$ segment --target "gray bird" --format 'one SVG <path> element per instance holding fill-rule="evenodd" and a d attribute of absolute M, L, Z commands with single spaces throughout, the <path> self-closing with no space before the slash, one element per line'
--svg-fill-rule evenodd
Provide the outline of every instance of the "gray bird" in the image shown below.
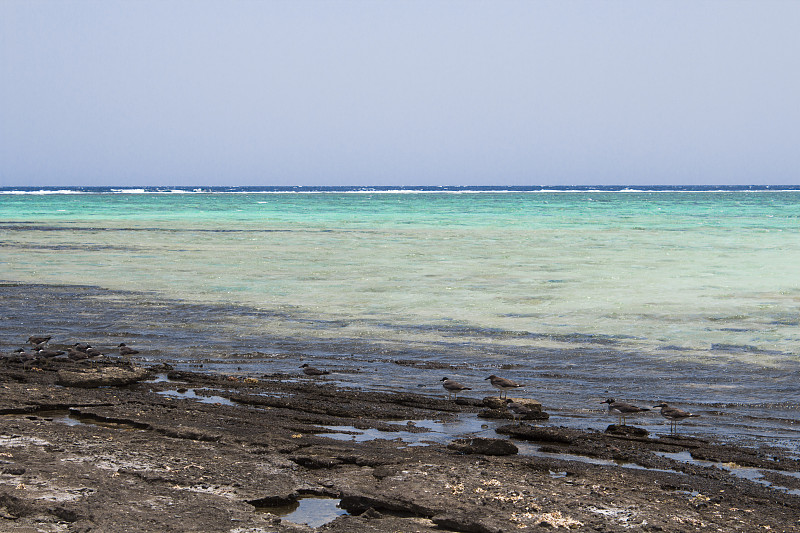
<path fill-rule="evenodd" d="M 43 358 L 50 358 L 65 354 L 65 352 L 60 350 L 44 349 L 40 349 L 35 351 L 36 355 Z"/>
<path fill-rule="evenodd" d="M 85 352 L 71 347 L 67 349 L 68 353 L 68 357 L 70 360 L 77 361 L 84 360 L 89 358 L 89 355 Z"/>
<path fill-rule="evenodd" d="M 618 415 L 620 425 L 625 425 L 625 418 L 626 416 L 638 414 L 645 411 L 649 411 L 649 408 L 643 408 L 622 402 L 618 402 L 612 398 L 609 398 L 602 402 L 608 404 L 608 413 Z"/>
<path fill-rule="evenodd" d="M 464 385 L 456 381 L 450 379 L 444 376 L 441 380 L 443 388 L 448 392 L 448 399 L 452 398 L 456 399 L 458 393 L 464 390 L 472 390 L 471 388 Z"/>
<path fill-rule="evenodd" d="M 524 386 L 506 378 L 499 377 L 495 375 L 491 375 L 484 380 L 490 380 L 492 386 L 500 390 L 500 398 L 503 399 L 503 392 L 507 393 L 505 396 L 507 399 L 508 390 L 520 388 Z"/>
<path fill-rule="evenodd" d="M 127 356 L 140 353 L 139 352 L 139 351 L 129 347 L 124 343 L 120 343 L 118 346 L 120 355 L 123 356 Z"/>
<path fill-rule="evenodd" d="M 326 375 L 330 373 L 330 372 L 326 370 L 322 370 L 311 366 L 305 363 L 299 367 L 302 368 L 305 375 L 312 376 Z"/>
<path fill-rule="evenodd" d="M 32 345 L 46 344 L 53 337 L 51 336 L 31 336 L 28 338 L 28 342 Z"/>
<path fill-rule="evenodd" d="M 670 433 L 673 434 L 677 433 L 677 423 L 686 418 L 693 417 L 697 417 L 701 416 L 670 406 L 666 402 L 662 402 L 657 405 L 653 406 L 653 408 L 660 408 L 660 413 L 662 416 L 670 421 Z"/>
<path fill-rule="evenodd" d="M 26 363 L 26 362 L 36 360 L 35 354 L 26 352 L 24 348 L 19 348 L 11 352 L 13 353 L 6 357 L 11 361 Z"/>

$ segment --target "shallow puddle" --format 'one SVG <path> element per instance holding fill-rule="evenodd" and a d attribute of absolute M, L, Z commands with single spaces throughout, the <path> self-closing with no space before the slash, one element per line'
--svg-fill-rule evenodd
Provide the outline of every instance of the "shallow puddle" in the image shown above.
<path fill-rule="evenodd" d="M 569 461 L 573 461 L 602 466 L 613 466 L 632 469 L 667 473 L 684 474 L 675 470 L 651 468 L 629 462 L 606 459 L 595 458 L 586 456 L 563 453 L 547 452 L 541 451 L 540 447 L 536 445 L 524 442 L 514 441 L 519 449 L 519 455 L 526 456 L 531 456 L 554 459 Z"/>
<path fill-rule="evenodd" d="M 338 440 L 360 442 L 378 439 L 395 440 L 399 439 L 411 446 L 424 446 L 433 443 L 446 444 L 457 438 L 482 437 L 507 439 L 493 430 L 500 425 L 507 424 L 505 420 L 501 421 L 480 419 L 474 414 L 462 414 L 452 421 L 418 420 L 393 422 L 399 426 L 412 424 L 418 428 L 424 428 L 428 430 L 423 432 L 399 431 L 383 431 L 375 429 L 359 429 L 352 426 L 322 426 L 338 433 L 322 433 L 316 435 Z M 527 442 L 510 439 L 518 447 L 520 456 L 532 456 L 570 461 L 576 461 L 590 464 L 679 474 L 683 473 L 673 470 L 648 468 L 634 463 L 602 459 L 564 453 L 542 452 L 539 446 Z"/>
<path fill-rule="evenodd" d="M 750 467 L 745 467 L 730 463 L 723 463 L 711 461 L 694 459 L 688 451 L 681 452 L 652 452 L 657 455 L 677 461 L 693 465 L 722 469 L 739 478 L 744 479 L 793 495 L 800 495 L 800 489 L 792 489 L 775 485 L 771 482 L 764 478 L 764 473 L 771 473 L 800 479 L 800 473 L 787 471 Z"/>
<path fill-rule="evenodd" d="M 165 382 L 169 382 L 171 381 L 165 373 L 160 373 L 162 374 L 156 374 L 154 378 L 152 379 L 143 381 L 143 383 L 152 383 Z"/>
<path fill-rule="evenodd" d="M 25 416 L 30 420 L 35 420 L 39 419 L 50 422 L 55 422 L 65 424 L 71 426 L 95 426 L 113 429 L 124 430 L 144 430 L 144 427 L 138 427 L 133 423 L 108 421 L 98 420 L 89 416 L 84 416 L 65 410 L 53 410 L 49 411 L 42 411 L 38 412 L 34 415 Z"/>
<path fill-rule="evenodd" d="M 182 392 L 175 390 L 159 391 L 158 394 L 174 398 L 195 400 L 202 403 L 217 404 L 232 406 L 237 405 L 229 399 L 223 397 L 214 395 L 208 396 L 200 395 L 196 394 L 195 389 L 188 389 Z"/>
<path fill-rule="evenodd" d="M 478 419 L 476 414 L 462 414 L 452 421 L 430 420 L 407 420 L 392 422 L 391 423 L 398 426 L 408 426 L 425 429 L 427 431 L 384 431 L 376 429 L 361 429 L 350 426 L 321 426 L 335 433 L 321 433 L 316 435 L 338 440 L 361 442 L 380 439 L 391 440 L 399 439 L 411 446 L 425 446 L 434 443 L 445 444 L 456 438 L 481 436 L 495 438 L 499 436 L 493 431 L 497 424 Z"/>
<path fill-rule="evenodd" d="M 338 507 L 341 500 L 327 497 L 312 496 L 302 498 L 297 501 L 287 505 L 271 507 L 258 507 L 257 511 L 264 512 L 268 512 L 279 517 L 284 520 L 298 524 L 305 524 L 311 527 L 318 527 L 330 522 L 339 516 L 348 515 L 347 511 Z"/>

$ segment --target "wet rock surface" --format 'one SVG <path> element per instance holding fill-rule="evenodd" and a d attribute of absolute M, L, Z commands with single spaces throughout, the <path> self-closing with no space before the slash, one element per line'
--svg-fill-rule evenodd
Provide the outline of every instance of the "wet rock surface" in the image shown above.
<path fill-rule="evenodd" d="M 484 401 L 466 397 L 456 401 L 404 393 L 381 393 L 337 388 L 321 380 L 280 374 L 243 377 L 172 371 L 165 366 L 139 370 L 120 360 L 108 358 L 92 361 L 48 360 L 36 365 L 5 359 L 0 366 L 0 531 L 121 532 L 125 531 L 284 532 L 386 532 L 623 531 L 800 531 L 799 460 L 779 448 L 742 448 L 690 437 L 649 436 L 618 428 L 613 431 L 583 431 L 510 420 L 496 430 L 501 439 L 455 434 L 450 442 L 424 441 L 428 429 L 418 421 L 449 421 L 487 409 Z M 279 507 L 307 497 L 334 497 L 348 513 L 314 529 L 275 515 Z M 123 385 L 65 386 L 66 372 L 89 375 L 140 372 L 140 377 Z M 364 431 L 380 431 L 376 439 L 358 440 Z M 413 445 L 399 435 L 411 435 L 420 440 Z M 737 468 L 747 468 L 748 476 L 737 475 Z M 343 434 L 332 427 L 353 429 Z"/>

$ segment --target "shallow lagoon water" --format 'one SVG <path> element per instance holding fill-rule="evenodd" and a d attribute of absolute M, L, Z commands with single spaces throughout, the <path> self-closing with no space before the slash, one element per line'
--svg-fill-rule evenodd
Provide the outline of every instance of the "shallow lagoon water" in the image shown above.
<path fill-rule="evenodd" d="M 779 491 L 795 495 L 800 495 L 800 489 L 791 489 L 786 487 L 782 487 L 769 481 L 764 477 L 766 473 L 770 473 L 789 478 L 800 478 L 800 473 L 786 471 L 761 468 L 746 467 L 734 464 L 723 463 L 694 459 L 688 451 L 671 453 L 663 452 L 654 452 L 656 454 L 673 460 L 701 466 L 717 468 L 724 470 L 739 478 L 746 479 L 772 488 Z"/>
<path fill-rule="evenodd" d="M 302 497 L 297 501 L 287 505 L 271 507 L 260 507 L 256 509 L 261 512 L 268 512 L 282 518 L 280 519 L 299 524 L 305 524 L 313 528 L 319 527 L 327 523 L 332 521 L 339 516 L 349 514 L 338 506 L 341 500 L 333 498 L 313 496 L 315 497 Z"/>
<path fill-rule="evenodd" d="M 246 374 L 281 373 L 298 375 L 302 361 L 333 370 L 330 382 L 344 386 L 441 394 L 439 381 L 444 375 L 472 385 L 476 396 L 492 394 L 483 378 L 494 372 L 525 383 L 524 395 L 537 399 L 564 424 L 600 428 L 611 422 L 598 403 L 609 396 L 643 405 L 666 401 L 704 416 L 680 426 L 683 431 L 797 447 L 800 392 L 796 378 L 800 369 L 800 191 L 621 191 L 585 190 L 575 191 L 250 191 L 246 190 L 192 194 L 74 190 L 75 194 L 0 194 L 0 282 L 0 300 L 6 312 L 0 323 L 0 351 L 11 351 L 32 333 L 47 332 L 57 339 L 86 341 L 109 348 L 123 341 L 141 350 L 140 361 L 169 361 L 180 368 Z M 661 419 L 654 415 L 641 423 L 665 432 Z"/>

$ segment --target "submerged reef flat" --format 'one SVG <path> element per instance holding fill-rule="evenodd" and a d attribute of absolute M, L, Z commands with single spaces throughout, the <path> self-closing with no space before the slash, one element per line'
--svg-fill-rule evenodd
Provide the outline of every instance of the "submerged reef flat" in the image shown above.
<path fill-rule="evenodd" d="M 0 530 L 88 532 L 163 531 L 246 532 L 482 532 L 570 530 L 583 531 L 800 531 L 800 461 L 785 449 L 740 447 L 692 437 L 571 429 L 550 424 L 544 417 L 535 421 L 478 418 L 495 399 L 463 396 L 455 400 L 403 392 L 380 392 L 349 389 L 318 378 L 274 373 L 248 377 L 173 370 L 165 364 L 140 369 L 119 357 L 80 361 L 49 359 L 31 363 L 4 357 L 0 368 Z M 306 517 L 296 511 L 308 506 Z"/>

